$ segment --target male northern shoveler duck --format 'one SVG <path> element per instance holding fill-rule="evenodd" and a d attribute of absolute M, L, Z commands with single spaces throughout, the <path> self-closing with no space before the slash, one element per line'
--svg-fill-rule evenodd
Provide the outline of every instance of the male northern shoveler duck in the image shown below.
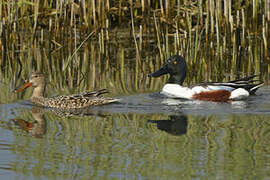
<path fill-rule="evenodd" d="M 38 72 L 34 72 L 31 76 L 28 82 L 24 84 L 21 88 L 20 88 L 14 91 L 19 92 L 20 92 L 29 87 L 33 86 L 34 88 L 32 95 L 30 99 L 33 103 L 40 106 L 58 108 L 70 109 L 79 108 L 84 108 L 90 106 L 107 104 L 119 101 L 119 99 L 107 98 L 100 95 L 104 94 L 109 92 L 105 89 L 103 89 L 96 91 L 91 92 L 87 92 L 80 94 L 76 94 L 59 96 L 48 98 L 44 97 L 44 93 L 46 86 L 46 82 L 45 77 L 42 73 Z"/>
<path fill-rule="evenodd" d="M 192 87 L 194 88 L 183 87 L 182 85 L 185 79 L 187 72 L 187 65 L 184 57 L 177 55 L 175 55 L 170 57 L 162 68 L 153 73 L 148 75 L 150 77 L 159 77 L 166 74 L 170 75 L 168 82 L 162 89 L 161 93 L 169 97 L 176 98 L 191 99 L 208 101 L 225 102 L 233 100 L 239 100 L 243 99 L 256 92 L 257 89 L 263 85 L 263 82 L 253 84 L 257 80 L 253 80 L 256 76 L 256 75 L 232 81 L 224 82 L 215 82 L 205 83 Z"/>

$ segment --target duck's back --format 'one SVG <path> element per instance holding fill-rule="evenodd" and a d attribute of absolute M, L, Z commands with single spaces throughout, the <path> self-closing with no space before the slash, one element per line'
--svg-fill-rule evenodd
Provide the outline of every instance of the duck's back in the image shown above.
<path fill-rule="evenodd" d="M 117 99 L 109 98 L 101 96 L 102 94 L 107 93 L 107 90 L 104 89 L 100 90 L 91 92 L 87 92 L 80 94 L 65 95 L 52 97 L 48 98 L 32 98 L 31 101 L 36 104 L 39 105 L 47 107 L 58 108 L 71 109 L 80 108 L 84 108 L 90 106 L 102 105 L 110 103 L 120 101 Z"/>

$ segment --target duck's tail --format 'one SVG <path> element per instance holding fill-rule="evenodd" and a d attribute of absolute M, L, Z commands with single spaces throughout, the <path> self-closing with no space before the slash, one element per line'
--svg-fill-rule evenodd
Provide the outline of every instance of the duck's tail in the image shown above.
<path fill-rule="evenodd" d="M 260 87 L 264 85 L 264 83 L 262 82 L 258 84 L 255 84 L 249 91 L 250 94 L 255 94 L 255 93 Z"/>
<path fill-rule="evenodd" d="M 242 88 L 248 91 L 250 95 L 251 94 L 254 94 L 264 83 L 259 80 L 255 80 L 254 78 L 259 76 L 257 75 L 253 75 L 244 78 L 238 79 L 235 80 L 222 83 L 216 82 L 211 83 L 209 84 L 220 86 L 226 86 L 231 87 L 236 89 L 238 88 Z"/>

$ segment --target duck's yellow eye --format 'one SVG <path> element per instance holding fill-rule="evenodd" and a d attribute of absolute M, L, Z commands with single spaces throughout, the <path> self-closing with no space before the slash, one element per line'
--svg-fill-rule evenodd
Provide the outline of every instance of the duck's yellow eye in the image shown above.
<path fill-rule="evenodd" d="M 175 66 L 178 62 L 176 61 L 174 61 Z"/>

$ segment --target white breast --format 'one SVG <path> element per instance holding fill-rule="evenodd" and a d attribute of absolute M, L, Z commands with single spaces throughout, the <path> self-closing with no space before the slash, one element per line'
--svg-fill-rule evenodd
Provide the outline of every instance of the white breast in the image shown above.
<path fill-rule="evenodd" d="M 175 84 L 165 84 L 161 92 L 161 94 L 163 94 L 169 97 L 174 98 L 180 98 L 191 99 L 191 98 L 193 94 L 193 93 L 190 88 L 179 86 L 181 85 Z"/>
<path fill-rule="evenodd" d="M 195 94 L 205 91 L 209 91 L 209 90 L 201 86 L 197 86 L 191 89 L 190 88 L 181 86 L 177 84 L 165 84 L 161 92 L 161 94 L 163 94 L 169 97 L 173 98 L 177 98 L 192 99 L 192 96 Z"/>

